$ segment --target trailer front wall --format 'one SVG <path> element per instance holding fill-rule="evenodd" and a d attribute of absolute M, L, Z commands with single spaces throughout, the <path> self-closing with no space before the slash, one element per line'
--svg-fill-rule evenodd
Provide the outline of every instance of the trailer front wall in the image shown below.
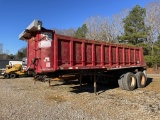
<path fill-rule="evenodd" d="M 32 61 L 36 56 L 36 46 L 37 48 L 36 41 L 36 37 L 33 37 L 28 40 L 27 41 L 27 46 L 28 44 L 27 51 L 27 66 L 29 67 L 30 65 L 30 69 L 34 69 L 34 65 L 31 65 Z"/>
<path fill-rule="evenodd" d="M 54 35 L 53 31 L 43 31 L 39 32 L 39 31 L 28 40 L 27 41 L 28 45 L 27 54 L 27 66 L 31 68 L 29 69 L 35 70 L 36 73 L 38 73 L 54 71 L 53 66 L 54 68 L 53 63 L 54 57 L 53 40 L 54 36 L 52 35 Z"/>

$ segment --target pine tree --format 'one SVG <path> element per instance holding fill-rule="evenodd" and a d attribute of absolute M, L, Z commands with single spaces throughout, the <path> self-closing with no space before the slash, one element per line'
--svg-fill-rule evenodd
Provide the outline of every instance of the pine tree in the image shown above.
<path fill-rule="evenodd" d="M 86 24 L 83 24 L 81 28 L 80 26 L 75 33 L 74 36 L 78 38 L 86 38 L 87 28 Z"/>
<path fill-rule="evenodd" d="M 119 38 L 122 40 L 128 40 L 129 43 L 134 44 L 138 43 L 138 38 L 146 38 L 147 29 L 146 29 L 144 20 L 146 13 L 146 12 L 145 8 L 142 8 L 138 5 L 136 5 L 136 6 L 132 8 L 132 9 L 129 13 L 129 15 L 125 18 L 123 19 L 124 25 L 124 35 L 120 36 Z"/>
<path fill-rule="evenodd" d="M 23 59 L 21 58 L 26 57 L 27 52 L 27 48 L 25 47 L 24 47 L 19 50 L 18 51 L 16 55 L 16 57 L 19 59 Z"/>
<path fill-rule="evenodd" d="M 160 34 L 157 38 L 157 41 L 153 44 L 160 48 Z"/>

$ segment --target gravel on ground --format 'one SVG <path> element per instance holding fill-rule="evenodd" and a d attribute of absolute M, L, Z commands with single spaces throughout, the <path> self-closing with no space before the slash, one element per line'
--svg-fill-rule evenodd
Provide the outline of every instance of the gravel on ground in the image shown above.
<path fill-rule="evenodd" d="M 52 81 L 50 87 L 48 86 L 48 82 L 42 82 L 38 81 L 34 84 L 33 78 L 29 77 L 27 78 L 5 79 L 0 79 L 0 120 L 160 120 L 160 77 L 151 78 L 153 77 L 148 77 L 147 86 L 144 88 L 139 89 L 139 88 L 132 91 L 121 90 L 117 85 L 108 86 L 106 85 L 98 85 L 98 95 L 93 94 L 93 85 L 84 83 L 81 90 L 79 84 L 78 80 L 68 81 Z"/>

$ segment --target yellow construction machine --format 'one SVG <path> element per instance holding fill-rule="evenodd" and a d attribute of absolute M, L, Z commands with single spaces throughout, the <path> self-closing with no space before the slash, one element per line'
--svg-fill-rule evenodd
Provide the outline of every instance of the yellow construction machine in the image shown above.
<path fill-rule="evenodd" d="M 24 75 L 25 73 L 23 69 L 22 70 L 22 65 L 20 64 L 16 64 L 12 65 L 6 65 L 6 68 L 3 74 L 4 78 L 6 79 L 13 78 L 11 79 L 21 76 L 19 75 Z"/>

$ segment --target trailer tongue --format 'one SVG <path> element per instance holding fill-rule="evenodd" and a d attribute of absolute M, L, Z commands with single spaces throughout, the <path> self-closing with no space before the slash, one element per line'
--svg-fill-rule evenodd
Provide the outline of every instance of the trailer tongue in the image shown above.
<path fill-rule="evenodd" d="M 122 89 L 130 90 L 134 90 L 136 86 L 140 87 L 144 87 L 146 83 L 146 77 L 144 73 L 146 67 L 143 56 L 143 52 L 142 48 L 136 47 L 131 47 L 120 44 L 112 44 L 100 41 L 74 38 L 73 37 L 56 34 L 55 31 L 46 29 L 42 27 L 42 21 L 35 20 L 19 35 L 19 39 L 27 41 L 27 64 L 29 68 L 35 72 L 36 78 L 43 78 L 43 76 L 51 77 L 55 76 L 56 77 L 60 75 L 69 74 L 75 74 L 79 76 L 81 82 L 82 75 L 89 75 L 94 76 L 94 85 L 96 89 L 96 86 L 97 76 L 101 76 L 105 79 L 112 78 L 114 77 L 118 81 L 119 85 Z"/>

